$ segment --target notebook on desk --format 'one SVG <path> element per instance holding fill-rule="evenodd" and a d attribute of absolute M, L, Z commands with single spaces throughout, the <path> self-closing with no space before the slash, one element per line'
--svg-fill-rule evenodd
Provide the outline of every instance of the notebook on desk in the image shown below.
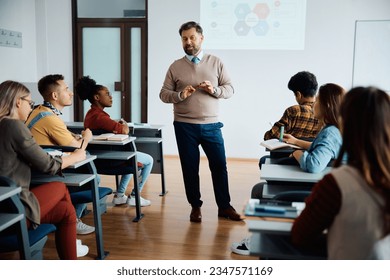
<path fill-rule="evenodd" d="M 287 148 L 302 149 L 301 147 L 283 142 L 279 141 L 279 139 L 271 139 L 264 141 L 259 144 L 265 147 L 271 151 L 274 150 L 282 148 Z"/>
<path fill-rule="evenodd" d="M 246 206 L 245 211 L 245 216 L 269 217 L 286 218 L 291 219 L 295 219 L 300 214 L 304 207 L 306 203 L 298 202 L 292 202 L 290 203 L 286 202 L 270 201 L 255 199 L 251 199 Z"/>
<path fill-rule="evenodd" d="M 120 134 L 108 133 L 104 133 L 106 134 L 94 135 L 93 136 L 93 140 L 99 140 L 116 141 L 122 141 L 126 140 L 129 136 L 128 134 Z"/>

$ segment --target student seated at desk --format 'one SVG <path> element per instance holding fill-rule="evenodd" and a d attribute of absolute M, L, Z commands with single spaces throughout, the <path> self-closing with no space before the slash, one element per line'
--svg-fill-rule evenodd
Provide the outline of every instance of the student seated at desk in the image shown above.
<path fill-rule="evenodd" d="M 313 108 L 317 91 L 318 85 L 315 75 L 307 71 L 301 71 L 291 77 L 288 83 L 288 89 L 292 91 L 298 104 L 288 107 L 284 112 L 280 120 L 275 123 L 271 129 L 264 134 L 264 140 L 275 138 L 279 138 L 280 127 L 284 125 L 284 132 L 293 135 L 298 138 L 315 138 L 322 126 L 322 125 L 313 113 Z"/>
<path fill-rule="evenodd" d="M 307 71 L 301 71 L 291 77 L 288 83 L 288 89 L 292 91 L 298 104 L 288 107 L 284 112 L 279 121 L 275 122 L 271 129 L 264 134 L 264 140 L 274 139 L 279 139 L 281 126 L 283 126 L 285 133 L 293 135 L 299 139 L 314 139 L 320 130 L 321 130 L 322 124 L 314 115 L 313 108 L 316 96 L 318 85 L 317 80 L 315 75 Z M 259 161 L 259 167 L 261 170 L 261 166 L 269 156 L 263 156 Z M 276 152 L 269 152 L 272 154 L 276 155 Z"/>
<path fill-rule="evenodd" d="M 6 81 L 0 84 L 0 129 L 4 136 L 0 138 L 0 175 L 10 178 L 18 185 L 22 187 L 20 198 L 25 207 L 27 227 L 32 228 L 42 223 L 55 224 L 57 228 L 55 235 L 57 252 L 60 259 L 76 259 L 88 253 L 88 247 L 81 244 L 81 240 L 76 240 L 76 214 L 67 187 L 62 182 L 53 182 L 37 186 L 30 189 L 31 173 L 31 168 L 50 174 L 62 174 L 60 170 L 86 158 L 85 146 L 64 157 L 53 157 L 48 154 L 36 143 L 29 130 L 24 123 L 32 109 L 34 105 L 29 91 L 24 85 L 14 81 Z M 87 134 L 86 141 L 90 140 Z"/>
<path fill-rule="evenodd" d="M 48 75 L 40 79 L 38 83 L 38 89 L 44 100 L 43 104 L 35 107 L 27 119 L 26 124 L 36 141 L 40 145 L 47 145 L 68 146 L 79 148 L 83 145 L 84 150 L 92 136 L 92 132 L 88 129 L 82 132 L 81 136 L 73 134 L 68 130 L 64 121 L 60 118 L 61 112 L 65 106 L 72 106 L 73 97 L 73 93 L 68 87 L 64 80 L 64 76 L 59 74 L 55 74 L 53 75 Z M 81 220 L 82 213 L 86 208 L 86 204 L 75 204 L 77 219 L 77 234 L 89 234 L 95 231 L 94 227 L 84 224 Z"/>
<path fill-rule="evenodd" d="M 282 139 L 287 143 L 293 144 L 302 148 L 305 150 L 295 150 L 291 155 L 299 164 L 302 170 L 312 173 L 317 173 L 323 171 L 328 164 L 333 160 L 337 158 L 342 142 L 341 135 L 339 129 L 339 110 L 341 102 L 346 91 L 339 85 L 329 83 L 321 86 L 314 106 L 314 114 L 315 116 L 324 126 L 315 138 L 313 142 L 298 139 L 290 134 L 285 134 Z"/>
<path fill-rule="evenodd" d="M 287 164 L 299 163 L 302 170 L 312 173 L 322 172 L 332 160 L 336 159 L 339 153 L 342 144 L 342 140 L 339 128 L 339 110 L 345 91 L 341 86 L 329 83 L 321 86 L 316 100 L 314 106 L 314 116 L 326 125 L 323 128 L 318 134 L 312 143 L 304 140 L 300 140 L 287 133 L 283 139 L 289 143 L 300 146 L 306 150 L 295 150 L 290 157 L 278 161 L 282 164 L 289 163 Z M 239 243 L 233 243 L 231 247 L 232 251 L 236 253 L 245 255 L 249 254 L 248 247 L 249 238 L 245 238 Z M 251 198 L 259 199 L 263 197 L 263 188 L 265 183 L 262 182 L 255 185 L 252 189 Z"/>
<path fill-rule="evenodd" d="M 91 104 L 91 108 L 86 114 L 84 122 L 84 127 L 94 130 L 103 130 L 117 134 L 128 134 L 129 131 L 128 123 L 122 120 L 118 121 L 113 120 L 104 110 L 104 108 L 112 106 L 112 97 L 107 87 L 98 84 L 88 76 L 83 76 L 77 83 L 75 88 L 77 94 L 81 100 L 88 100 Z M 132 174 L 121 175 L 120 183 L 112 202 L 116 205 L 128 203 L 131 206 L 135 206 L 135 191 L 133 189 L 129 197 L 124 194 L 132 177 Z M 141 165 L 141 181 L 139 184 L 139 192 L 141 192 L 151 172 L 153 165 L 153 159 L 150 155 L 141 152 L 137 152 L 137 159 Z M 147 206 L 151 205 L 151 201 L 144 198 L 140 197 L 140 202 L 141 206 Z M 117 166 L 118 170 L 122 166 Z"/>
<path fill-rule="evenodd" d="M 370 87 L 366 88 L 359 87 L 351 90 L 347 93 L 341 106 L 341 127 L 343 138 L 343 142 L 340 153 L 335 163 L 335 168 L 314 187 L 312 193 L 306 200 L 306 206 L 302 213 L 295 221 L 292 228 L 292 241 L 297 247 L 309 247 L 317 246 L 315 240 L 327 229 L 327 247 L 329 259 L 367 259 L 371 257 L 372 249 L 376 243 L 390 233 L 390 127 L 389 123 L 390 115 L 390 99 L 387 93 L 379 89 Z M 341 165 L 341 159 L 347 154 L 347 165 Z"/>
<path fill-rule="evenodd" d="M 324 125 L 313 142 L 298 139 L 290 134 L 285 134 L 283 138 L 285 142 L 299 146 L 303 148 L 303 150 L 295 150 L 290 156 L 290 157 L 278 159 L 276 164 L 299 164 L 303 171 L 311 173 L 317 173 L 323 171 L 338 155 L 342 144 L 342 140 L 339 128 L 339 108 L 343 98 L 345 91 L 340 85 L 329 83 L 321 86 L 314 106 L 314 116 L 321 121 Z M 262 198 L 263 188 L 264 183 L 257 183 L 252 189 L 252 198 Z"/>

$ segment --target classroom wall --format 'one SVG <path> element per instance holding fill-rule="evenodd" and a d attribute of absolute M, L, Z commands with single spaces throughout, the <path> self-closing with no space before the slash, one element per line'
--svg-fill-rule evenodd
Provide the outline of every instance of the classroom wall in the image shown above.
<path fill-rule="evenodd" d="M 33 1 L 29 0 L 0 0 L 0 28 L 10 30 L 22 32 L 23 40 L 22 39 L 23 48 L 16 48 L 0 47 L 0 81 L 11 79 L 24 83 L 31 90 L 33 99 L 37 102 L 42 102 L 42 98 L 37 89 L 37 81 L 42 77 L 48 74 L 60 73 L 64 75 L 70 88 L 73 88 L 72 44 L 71 7 L 70 1 L 64 0 L 37 0 Z M 67 107 L 62 111 L 64 120 L 69 121 L 73 120 L 73 107 Z"/>
<path fill-rule="evenodd" d="M 222 58 L 231 74 L 236 92 L 234 97 L 221 101 L 220 120 L 226 125 L 223 129 L 227 156 L 237 158 L 259 158 L 265 152 L 259 145 L 265 131 L 270 128 L 269 123 L 278 120 L 286 107 L 295 103 L 294 96 L 287 88 L 288 79 L 298 71 L 307 70 L 316 74 L 320 84 L 331 82 L 338 83 L 348 89 L 352 83 L 354 28 L 356 20 L 377 20 L 390 19 L 390 1 L 386 0 L 307 0 L 305 49 L 297 51 L 285 50 L 244 50 L 205 50 Z M 0 47 L 0 80 L 13 79 L 26 83 L 34 93 L 34 100 L 40 101 L 36 88 L 36 83 L 39 78 L 49 73 L 63 73 L 70 87 L 73 88 L 72 73 L 71 5 L 69 0 L 0 0 L 0 28 L 23 32 L 23 48 L 19 49 Z M 178 29 L 183 22 L 190 20 L 199 21 L 199 1 L 183 0 L 149 0 L 148 45 L 149 63 L 148 67 L 149 123 L 164 124 L 164 152 L 168 155 L 176 155 L 177 151 L 172 123 L 173 119 L 172 105 L 163 103 L 159 100 L 159 94 L 167 69 L 172 62 L 184 55 L 178 33 Z M 73 108 L 66 108 L 63 117 L 65 121 L 73 120 Z"/>

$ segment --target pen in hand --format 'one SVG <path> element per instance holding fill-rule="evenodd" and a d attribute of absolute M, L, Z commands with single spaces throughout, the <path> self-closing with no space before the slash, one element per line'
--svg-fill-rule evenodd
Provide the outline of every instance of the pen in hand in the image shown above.
<path fill-rule="evenodd" d="M 84 140 L 83 138 L 79 149 L 82 149 L 83 148 Z"/>
<path fill-rule="evenodd" d="M 280 130 L 279 141 L 282 142 L 283 142 L 284 128 L 284 126 L 280 126 Z"/>

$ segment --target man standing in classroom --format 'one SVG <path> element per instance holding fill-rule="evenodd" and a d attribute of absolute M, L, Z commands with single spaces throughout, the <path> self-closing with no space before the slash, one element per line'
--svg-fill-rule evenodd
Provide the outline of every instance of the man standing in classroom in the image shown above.
<path fill-rule="evenodd" d="M 234 90 L 229 76 L 221 60 L 215 56 L 204 53 L 201 46 L 204 39 L 202 27 L 198 23 L 191 21 L 182 25 L 179 30 L 184 51 L 186 55 L 172 63 L 167 72 L 160 94 L 160 99 L 165 103 L 173 103 L 174 111 L 174 127 L 181 164 L 187 199 L 192 208 L 190 216 L 190 222 L 200 223 L 202 219 L 201 208 L 203 202 L 201 198 L 199 172 L 200 156 L 199 145 L 201 145 L 208 159 L 212 178 L 215 197 L 218 208 L 218 216 L 237 221 L 243 220 L 230 204 L 227 167 L 223 136 L 221 130 L 223 124 L 218 119 L 219 99 L 227 99 L 234 95 Z"/>

